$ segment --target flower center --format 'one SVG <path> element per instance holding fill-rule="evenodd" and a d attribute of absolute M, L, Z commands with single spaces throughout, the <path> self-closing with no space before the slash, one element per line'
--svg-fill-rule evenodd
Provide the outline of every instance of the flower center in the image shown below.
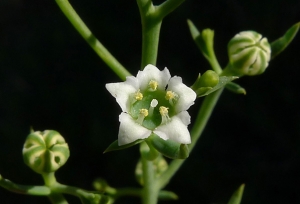
<path fill-rule="evenodd" d="M 150 80 L 148 84 L 148 88 L 145 90 L 138 90 L 133 96 L 131 103 L 131 108 L 129 113 L 133 118 L 138 123 L 148 129 L 153 130 L 158 126 L 166 123 L 171 120 L 171 117 L 175 115 L 175 110 L 174 106 L 176 102 L 179 97 L 175 92 L 168 90 L 169 91 L 162 90 L 158 88 L 159 84 L 154 80 Z"/>

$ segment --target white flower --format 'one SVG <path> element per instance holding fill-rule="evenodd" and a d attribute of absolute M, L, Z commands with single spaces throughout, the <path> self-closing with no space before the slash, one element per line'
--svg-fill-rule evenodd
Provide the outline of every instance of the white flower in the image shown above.
<path fill-rule="evenodd" d="M 125 82 L 106 84 L 107 90 L 115 97 L 123 112 L 119 115 L 120 127 L 118 137 L 118 145 L 124 145 L 133 142 L 139 139 L 145 139 L 153 133 L 165 140 L 169 139 L 182 144 L 188 144 L 192 142 L 187 127 L 190 123 L 190 116 L 186 110 L 192 105 L 193 105 L 196 98 L 196 94 L 193 90 L 182 83 L 181 77 L 174 76 L 172 78 L 167 68 L 161 71 L 156 67 L 150 64 L 145 67 L 143 71 L 139 71 L 136 77 L 131 76 L 127 77 Z"/>

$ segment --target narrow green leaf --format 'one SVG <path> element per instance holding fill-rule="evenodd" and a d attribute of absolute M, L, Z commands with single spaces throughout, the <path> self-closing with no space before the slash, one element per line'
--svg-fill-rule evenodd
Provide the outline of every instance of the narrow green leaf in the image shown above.
<path fill-rule="evenodd" d="M 109 145 L 109 147 L 102 153 L 105 153 L 113 151 L 125 149 L 140 143 L 144 140 L 137 140 L 131 143 L 124 145 L 119 146 L 118 144 L 118 140 L 115 141 Z"/>
<path fill-rule="evenodd" d="M 228 203 L 229 204 L 240 204 L 242 199 L 244 189 L 245 185 L 246 184 L 242 184 L 234 193 L 231 197 Z"/>
<path fill-rule="evenodd" d="M 298 31 L 300 26 L 300 22 L 299 22 L 295 24 L 290 28 L 288 30 L 283 36 L 276 40 L 271 43 L 271 59 L 275 58 L 278 54 L 282 52 L 290 43 L 296 35 Z"/>
<path fill-rule="evenodd" d="M 191 33 L 192 37 L 194 40 L 199 36 L 200 36 L 200 32 L 198 30 L 191 20 L 188 19 L 187 22 Z"/>
<path fill-rule="evenodd" d="M 230 82 L 226 84 L 226 88 L 230 91 L 237 94 L 242 94 L 246 95 L 246 90 L 238 84 L 233 82 Z"/>

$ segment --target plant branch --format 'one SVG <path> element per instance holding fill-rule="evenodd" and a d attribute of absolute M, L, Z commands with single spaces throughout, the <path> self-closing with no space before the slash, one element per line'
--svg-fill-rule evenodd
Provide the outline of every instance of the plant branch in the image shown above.
<path fill-rule="evenodd" d="M 104 62 L 123 80 L 127 79 L 126 78 L 126 76 L 130 76 L 131 74 L 114 58 L 111 54 L 98 40 L 92 33 L 89 29 L 81 19 L 73 8 L 68 1 L 69 0 L 55 0 L 62 11 L 82 37 L 84 38 L 91 47 Z"/>
<path fill-rule="evenodd" d="M 45 186 L 41 186 L 25 185 L 20 185 L 13 182 L 7 179 L 2 178 L 0 174 L 0 186 L 12 192 L 29 195 L 42 196 L 49 196 L 51 193 L 51 191 L 49 187 Z"/>

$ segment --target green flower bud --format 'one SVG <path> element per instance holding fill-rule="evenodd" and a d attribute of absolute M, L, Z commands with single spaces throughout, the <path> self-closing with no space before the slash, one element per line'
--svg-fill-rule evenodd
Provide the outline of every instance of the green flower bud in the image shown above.
<path fill-rule="evenodd" d="M 214 71 L 212 70 L 208 70 L 200 77 L 198 86 L 201 87 L 213 87 L 217 85 L 219 81 L 219 75 Z"/>
<path fill-rule="evenodd" d="M 26 139 L 23 149 L 23 155 L 24 161 L 31 169 L 40 174 L 53 172 L 59 169 L 63 165 L 65 164 L 70 154 L 68 145 L 65 141 L 63 137 L 56 131 L 52 130 L 46 130 L 42 132 L 38 131 L 30 133 Z"/>
<path fill-rule="evenodd" d="M 260 74 L 264 72 L 267 67 L 270 60 L 271 54 L 271 49 L 269 44 L 267 38 L 262 38 L 262 35 L 256 32 L 252 31 L 244 31 L 236 35 L 229 41 L 228 48 L 228 52 L 230 64 L 229 69 L 233 74 L 231 75 L 239 75 L 237 76 L 247 75 L 251 76 Z"/>

